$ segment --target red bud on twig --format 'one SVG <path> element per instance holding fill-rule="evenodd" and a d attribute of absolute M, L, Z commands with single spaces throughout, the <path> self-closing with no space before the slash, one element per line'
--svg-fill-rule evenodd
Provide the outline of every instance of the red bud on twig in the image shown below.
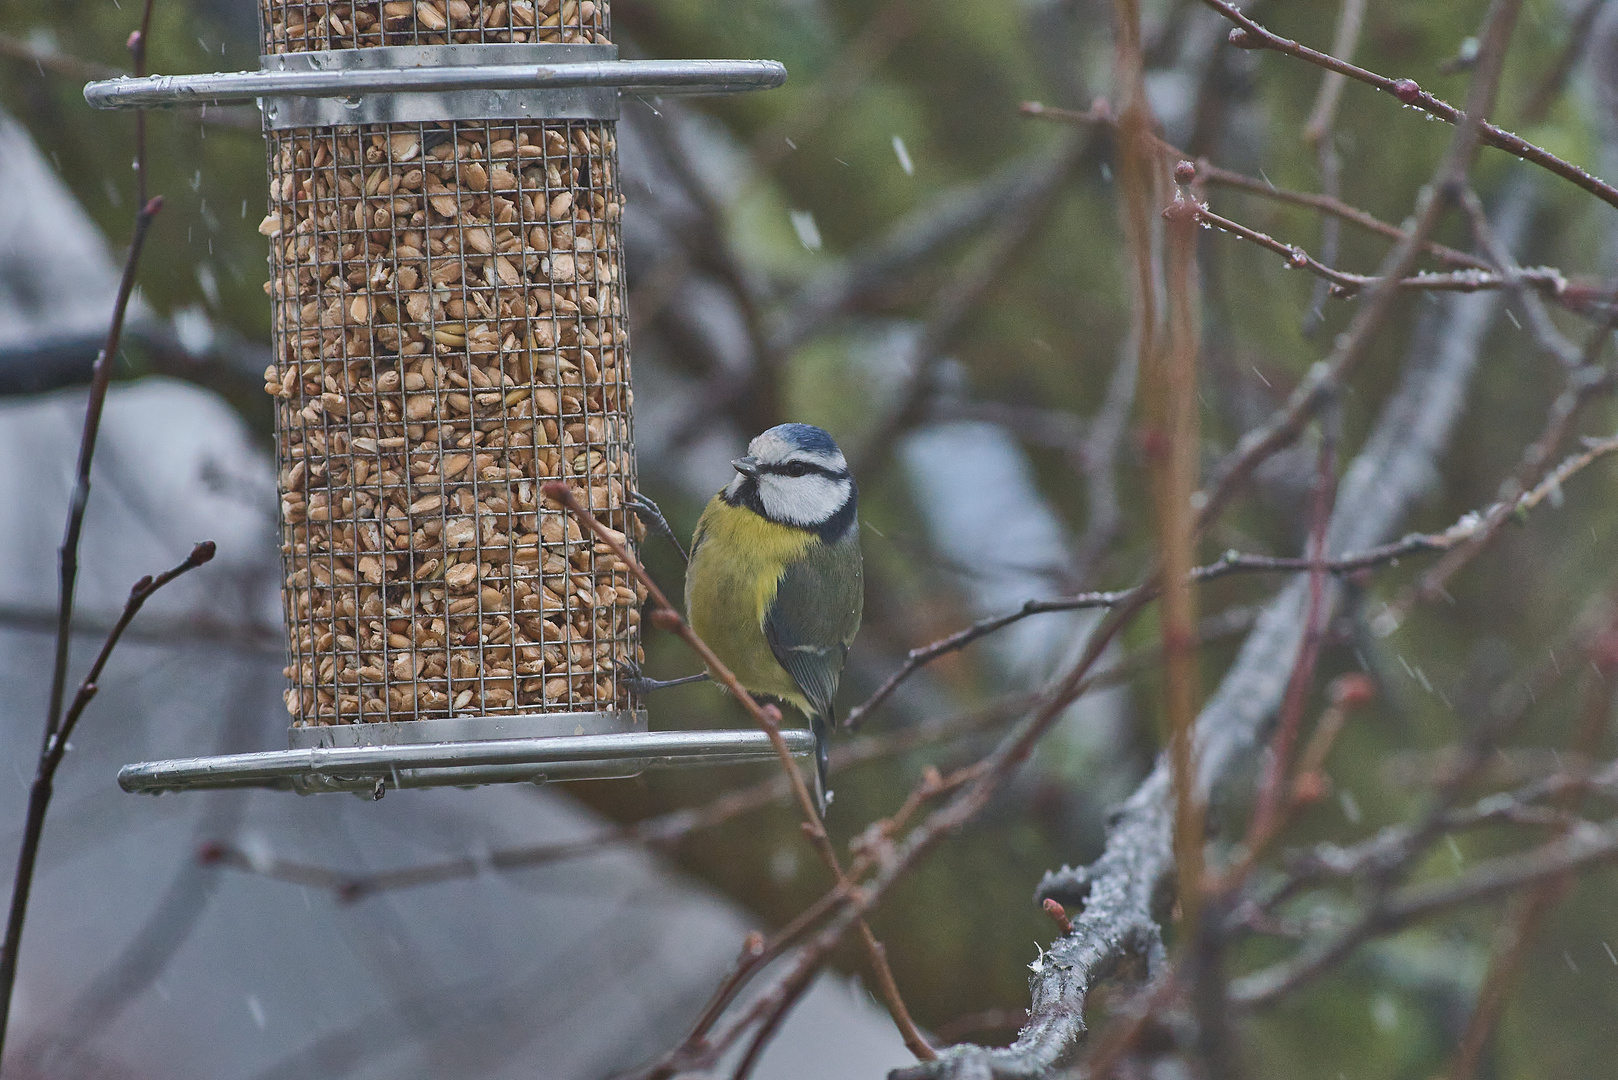
<path fill-rule="evenodd" d="M 1062 904 L 1053 898 L 1046 898 L 1043 903 L 1043 909 L 1057 924 L 1062 934 L 1070 934 L 1073 930 L 1073 926 Z"/>
<path fill-rule="evenodd" d="M 1402 78 L 1394 81 L 1392 85 L 1392 93 L 1403 103 L 1409 105 L 1416 105 L 1420 99 L 1422 91 L 1419 85 L 1414 79 Z"/>

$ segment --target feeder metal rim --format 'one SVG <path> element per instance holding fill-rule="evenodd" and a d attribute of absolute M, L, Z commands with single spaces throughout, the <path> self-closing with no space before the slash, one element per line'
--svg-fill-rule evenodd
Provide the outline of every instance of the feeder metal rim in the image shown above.
<path fill-rule="evenodd" d="M 542 779 L 546 766 L 557 766 L 560 776 L 581 777 L 567 766 L 636 762 L 643 768 L 770 760 L 776 755 L 767 733 L 751 729 L 734 730 L 641 732 L 446 743 L 428 743 L 315 748 L 145 762 L 123 766 L 118 775 L 119 786 L 128 792 L 147 793 L 238 787 L 273 787 L 306 790 L 355 790 L 379 780 L 403 787 L 454 785 Z M 814 751 L 815 735 L 806 729 L 791 728 L 780 731 L 788 749 L 797 758 Z M 513 766 L 536 766 L 529 774 Z M 623 776 L 621 768 L 605 775 Z"/>
<path fill-rule="evenodd" d="M 88 83 L 83 93 L 90 106 L 105 109 L 147 108 L 186 105 L 250 103 L 268 97 L 356 98 L 375 94 L 489 90 L 530 90 L 600 88 L 675 94 L 725 93 L 778 87 L 786 81 L 786 68 L 778 62 L 763 60 L 612 60 L 562 63 L 254 71 L 194 75 L 127 77 Z"/>

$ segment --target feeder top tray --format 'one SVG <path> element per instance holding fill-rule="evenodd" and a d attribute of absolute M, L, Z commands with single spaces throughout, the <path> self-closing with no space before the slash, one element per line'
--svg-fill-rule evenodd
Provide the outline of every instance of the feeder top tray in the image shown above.
<path fill-rule="evenodd" d="M 388 122 L 411 122 L 473 116 L 483 119 L 617 119 L 620 91 L 684 95 L 730 93 L 779 87 L 788 77 L 779 62 L 759 60 L 617 60 L 617 46 L 543 43 L 379 47 L 263 56 L 258 71 L 105 80 L 88 84 L 83 92 L 90 106 L 107 109 L 260 103 L 268 129 Z"/>

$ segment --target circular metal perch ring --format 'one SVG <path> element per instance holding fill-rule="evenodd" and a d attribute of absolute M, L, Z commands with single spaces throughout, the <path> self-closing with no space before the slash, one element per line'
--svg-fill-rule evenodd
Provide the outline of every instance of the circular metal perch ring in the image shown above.
<path fill-rule="evenodd" d="M 272 130 L 300 127 L 469 119 L 616 120 L 620 91 L 691 95 L 740 92 L 778 87 L 786 81 L 786 69 L 779 62 L 756 60 L 617 60 L 615 45 L 484 45 L 410 46 L 264 56 L 259 71 L 104 80 L 88 84 L 83 93 L 90 106 L 106 109 L 262 103 L 266 127 Z"/>
<path fill-rule="evenodd" d="M 777 755 L 766 732 L 755 730 L 708 731 L 631 732 L 456 742 L 311 747 L 281 751 L 137 763 L 121 768 L 118 784 L 127 792 L 157 794 L 190 790 L 263 787 L 309 793 L 346 791 L 378 797 L 388 788 L 463 786 L 505 782 L 531 782 L 632 776 L 646 769 L 770 761 Z M 805 729 L 785 729 L 780 733 L 793 757 L 804 757 L 814 751 L 814 735 Z"/>

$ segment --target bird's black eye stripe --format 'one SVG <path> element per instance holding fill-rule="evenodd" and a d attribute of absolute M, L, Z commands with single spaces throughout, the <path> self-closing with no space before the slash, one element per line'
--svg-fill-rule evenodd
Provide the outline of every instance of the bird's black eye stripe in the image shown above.
<path fill-rule="evenodd" d="M 766 474 L 799 477 L 813 473 L 836 480 L 847 479 L 848 473 L 844 470 L 834 470 L 812 463 L 794 460 L 782 463 L 772 463 L 759 466 L 759 471 Z"/>

